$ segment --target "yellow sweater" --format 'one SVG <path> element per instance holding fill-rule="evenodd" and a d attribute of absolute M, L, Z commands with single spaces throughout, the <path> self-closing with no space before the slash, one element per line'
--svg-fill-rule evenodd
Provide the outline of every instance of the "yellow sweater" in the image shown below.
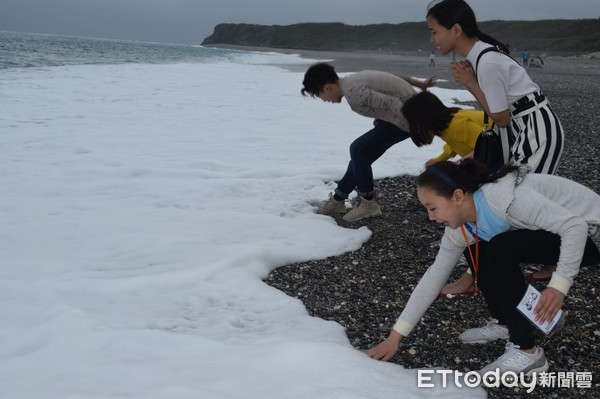
<path fill-rule="evenodd" d="M 461 109 L 455 113 L 453 118 L 446 130 L 442 132 L 440 136 L 445 142 L 442 153 L 438 157 L 434 158 L 435 162 L 445 161 L 457 155 L 464 156 L 470 153 L 474 150 L 476 140 L 483 129 L 483 121 L 484 115 L 483 111 L 475 110 L 465 110 Z"/>

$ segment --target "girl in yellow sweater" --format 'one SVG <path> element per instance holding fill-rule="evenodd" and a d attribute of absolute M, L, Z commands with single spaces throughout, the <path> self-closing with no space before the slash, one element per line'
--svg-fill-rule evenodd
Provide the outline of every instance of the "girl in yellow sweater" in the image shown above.
<path fill-rule="evenodd" d="M 424 166 L 429 166 L 434 163 L 448 160 L 459 154 L 463 158 L 472 157 L 476 141 L 483 128 L 484 112 L 477 110 L 467 110 L 455 107 L 446 107 L 438 97 L 427 91 L 423 91 L 406 100 L 402 108 L 402 112 L 409 124 L 411 140 L 419 147 L 431 144 L 435 135 L 439 137 L 445 142 L 442 153 L 435 158 L 428 160 Z"/>

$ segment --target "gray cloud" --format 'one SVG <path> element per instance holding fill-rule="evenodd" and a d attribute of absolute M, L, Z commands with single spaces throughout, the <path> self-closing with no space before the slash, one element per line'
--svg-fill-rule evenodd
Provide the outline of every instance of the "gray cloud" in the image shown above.
<path fill-rule="evenodd" d="M 284 25 L 302 22 L 342 22 L 354 25 L 424 21 L 425 9 L 428 2 L 421 0 L 263 0 L 0 0 L 0 29 L 5 30 L 121 39 L 179 43 L 199 43 L 210 34 L 217 23 L 251 23 L 273 25 Z M 517 20 L 600 18 L 600 1 L 596 0 L 470 0 L 479 21 L 496 19 Z"/>

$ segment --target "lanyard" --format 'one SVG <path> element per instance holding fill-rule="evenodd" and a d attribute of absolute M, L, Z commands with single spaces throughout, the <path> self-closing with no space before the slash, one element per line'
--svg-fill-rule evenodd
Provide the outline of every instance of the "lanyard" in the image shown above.
<path fill-rule="evenodd" d="M 478 273 L 479 249 L 478 231 L 478 227 L 475 222 L 476 229 L 475 240 L 475 256 L 474 258 L 473 253 L 468 241 L 465 230 L 464 225 L 460 225 L 460 229 L 467 246 L 474 270 L 474 290 L 477 291 Z"/>

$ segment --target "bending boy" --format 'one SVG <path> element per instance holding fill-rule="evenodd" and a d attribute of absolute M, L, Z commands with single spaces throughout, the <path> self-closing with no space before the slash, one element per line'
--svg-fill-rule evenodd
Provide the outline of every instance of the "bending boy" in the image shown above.
<path fill-rule="evenodd" d="M 317 210 L 318 214 L 333 215 L 346 212 L 345 201 L 355 188 L 359 196 L 359 203 L 342 218 L 347 221 L 356 221 L 381 214 L 381 209 L 375 198 L 373 175 L 371 165 L 392 146 L 410 137 L 408 123 L 401 111 L 403 103 L 417 93 L 412 86 L 425 90 L 436 82 L 434 76 L 423 81 L 408 77 L 402 77 L 382 71 L 361 71 L 340 79 L 331 64 L 319 63 L 310 67 L 304 76 L 302 94 L 317 97 L 326 102 L 339 103 L 345 97 L 352 110 L 361 115 L 375 119 L 373 128 L 355 140 L 350 146 L 350 161 L 347 169 L 334 192 Z"/>

